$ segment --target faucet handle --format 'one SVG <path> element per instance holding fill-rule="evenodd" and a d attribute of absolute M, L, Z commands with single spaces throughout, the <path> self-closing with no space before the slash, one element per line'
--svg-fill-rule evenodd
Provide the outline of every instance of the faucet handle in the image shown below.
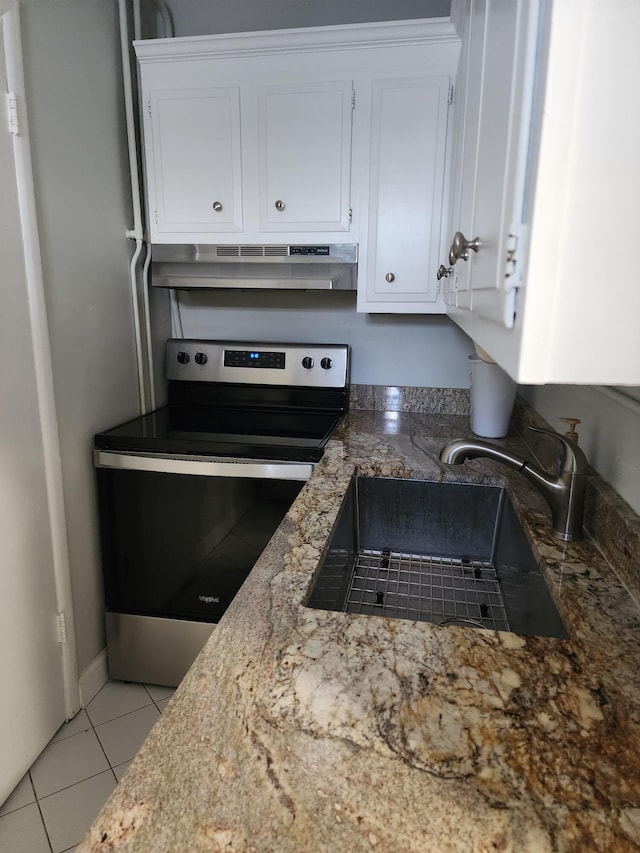
<path fill-rule="evenodd" d="M 545 434 L 559 441 L 563 447 L 563 454 L 564 458 L 559 473 L 576 474 L 580 474 L 585 473 L 588 467 L 588 461 L 583 451 L 574 441 L 568 439 L 552 430 L 529 426 L 528 430 L 538 433 Z"/>

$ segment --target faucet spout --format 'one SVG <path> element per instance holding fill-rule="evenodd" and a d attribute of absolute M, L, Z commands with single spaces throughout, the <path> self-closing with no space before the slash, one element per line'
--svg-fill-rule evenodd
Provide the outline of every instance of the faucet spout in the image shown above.
<path fill-rule="evenodd" d="M 548 434 L 561 442 L 563 446 L 564 456 L 557 476 L 550 475 L 530 461 L 523 459 L 501 447 L 479 439 L 455 439 L 443 447 L 440 454 L 440 460 L 446 464 L 453 465 L 461 464 L 468 459 L 488 458 L 505 465 L 524 475 L 541 493 L 549 505 L 552 515 L 552 532 L 555 537 L 564 541 L 574 541 L 582 538 L 582 526 L 588 462 L 582 450 L 576 445 L 554 432 L 530 427 L 532 431 Z"/>

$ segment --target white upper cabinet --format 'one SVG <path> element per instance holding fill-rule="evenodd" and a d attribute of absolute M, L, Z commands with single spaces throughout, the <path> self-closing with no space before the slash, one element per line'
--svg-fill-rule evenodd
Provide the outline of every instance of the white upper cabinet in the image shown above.
<path fill-rule="evenodd" d="M 362 289 L 361 302 L 368 311 L 407 311 L 443 310 L 435 271 L 439 257 L 444 191 L 445 164 L 450 77 L 413 77 L 406 78 L 374 80 L 372 90 L 372 118 L 368 249 L 369 271 L 367 287 Z"/>
<path fill-rule="evenodd" d="M 154 40 L 135 43 L 140 69 L 149 230 L 152 243 L 241 244 L 358 244 L 358 311 L 443 313 L 444 303 L 436 272 L 447 234 L 442 221 L 448 205 L 445 193 L 451 136 L 449 119 L 451 87 L 457 65 L 460 41 L 449 19 L 430 19 L 293 30 Z"/>
<path fill-rule="evenodd" d="M 260 87 L 258 93 L 258 113 L 260 168 L 260 230 L 264 232 L 311 231 L 348 232 L 350 224 L 351 127 L 354 95 L 352 82 L 348 81 Z"/>
<path fill-rule="evenodd" d="M 151 53 L 151 59 L 141 61 L 142 106 L 150 241 L 157 243 L 232 243 L 297 242 L 358 242 L 351 234 L 351 160 L 353 93 L 353 79 L 335 79 L 331 67 L 315 68 L 305 57 L 280 54 L 254 55 L 253 51 L 241 59 L 223 52 L 209 54 L 199 38 L 136 43 L 139 54 Z M 221 37 L 212 37 L 219 48 Z"/>
<path fill-rule="evenodd" d="M 264 86 L 243 83 L 230 87 L 186 89 L 152 89 L 145 93 L 145 153 L 150 241 L 160 243 L 239 241 L 264 242 L 271 231 L 290 235 L 317 233 L 324 242 L 335 235 L 343 242 L 350 229 L 350 193 L 351 131 L 353 84 L 350 80 L 333 83 L 304 83 Z"/>
<path fill-rule="evenodd" d="M 240 89 L 220 87 L 191 90 L 156 90 L 148 94 L 145 116 L 145 137 L 148 141 L 146 161 L 151 237 L 161 243 L 164 238 L 198 233 L 241 232 L 243 228 L 240 129 Z"/>
<path fill-rule="evenodd" d="M 547 0 L 466 0 L 460 66 L 454 103 L 456 148 L 451 186 L 451 212 L 448 242 L 439 260 L 451 271 L 445 281 L 448 314 L 514 378 L 522 383 L 640 384 L 640 336 L 636 330 L 640 309 L 640 291 L 620 263 L 624 235 L 640 231 L 640 207 L 637 202 L 640 175 L 640 108 L 630 102 L 627 81 L 640 79 L 640 53 L 634 39 L 640 25 L 640 6 L 618 0 L 605 4 L 590 0 L 570 0 L 552 3 Z M 604 296 L 614 297 L 623 311 L 604 310 Z"/>
<path fill-rule="evenodd" d="M 535 54 L 527 52 L 526 36 L 535 29 L 527 29 L 523 4 L 490 0 L 479 0 L 474 6 L 474 17 L 468 54 L 466 86 L 460 85 L 460 95 L 465 98 L 465 135 L 459 205 L 456 209 L 456 230 L 471 242 L 482 232 L 482 251 L 467 248 L 468 260 L 456 263 L 454 273 L 461 296 L 460 307 L 467 307 L 466 300 L 472 303 L 474 314 L 512 327 L 515 313 L 515 291 L 511 277 L 505 276 L 504 260 L 512 224 L 509 200 L 514 198 L 515 169 L 518 163 L 518 132 L 522 122 L 522 105 L 530 103 L 531 91 L 523 92 L 525 61 Z"/>

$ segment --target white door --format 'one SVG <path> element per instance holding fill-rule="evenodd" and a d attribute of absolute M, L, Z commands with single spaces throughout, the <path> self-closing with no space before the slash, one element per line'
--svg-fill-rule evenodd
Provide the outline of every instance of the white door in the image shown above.
<path fill-rule="evenodd" d="M 482 245 L 477 254 L 472 253 L 469 262 L 472 294 L 472 309 L 476 314 L 513 327 L 515 313 L 515 280 L 510 283 L 507 267 L 507 253 L 512 239 L 517 244 L 520 231 L 522 187 L 518 185 L 521 145 L 528 142 L 532 92 L 532 61 L 535 57 L 536 19 L 537 3 L 514 2 L 510 0 L 489 0 L 485 22 L 484 57 L 482 80 L 482 102 L 479 127 L 474 220 L 468 238 L 479 238 Z"/>
<path fill-rule="evenodd" d="M 0 682 L 2 686 L 0 705 L 0 799 L 2 803 L 66 717 L 64 663 L 59 640 L 57 595 L 54 568 L 54 540 L 49 501 L 50 488 L 45 471 L 46 455 L 42 400 L 37 383 L 38 359 L 34 350 L 34 311 L 25 264 L 23 222 L 20 210 L 12 134 L 9 130 L 9 105 L 7 95 L 7 55 L 15 52 L 16 11 L 0 1 L 0 203 L 0 255 L 2 270 L 0 277 Z M 17 89 L 18 108 L 23 107 L 22 93 Z"/>
<path fill-rule="evenodd" d="M 470 308 L 477 315 L 497 322 L 509 328 L 513 326 L 517 280 L 509 276 L 508 251 L 516 246 L 519 235 L 531 107 L 537 26 L 538 2 L 520 0 L 473 0 L 466 28 L 463 53 L 468 63 L 459 106 L 465 109 L 463 147 L 457 159 L 460 181 L 456 183 L 458 212 L 452 227 L 470 241 L 479 240 L 480 246 L 477 253 L 469 249 L 468 260 L 458 259 L 454 272 L 458 308 Z"/>
<path fill-rule="evenodd" d="M 455 117 L 454 138 L 456 147 L 451 189 L 452 207 L 447 254 L 455 231 L 461 231 L 466 235 L 472 234 L 475 227 L 474 216 L 480 111 L 482 100 L 482 80 L 487 0 L 471 0 L 466 7 L 460 64 L 455 87 Z M 466 309 L 471 308 L 471 296 L 469 288 L 469 263 L 459 262 L 445 279 L 446 303 L 455 307 Z M 446 254 L 442 259 L 445 267 L 450 268 L 450 262 Z"/>
<path fill-rule="evenodd" d="M 259 88 L 260 210 L 260 231 L 315 231 L 340 232 L 349 230 L 352 104 L 353 86 L 351 80 L 333 83 L 313 83 L 267 86 Z"/>
<path fill-rule="evenodd" d="M 164 90 L 150 92 L 145 105 L 145 141 L 148 169 L 149 216 L 152 240 L 180 242 L 178 235 L 241 232 L 243 227 L 242 200 L 240 122 L 240 92 L 236 86 L 191 90 Z"/>
<path fill-rule="evenodd" d="M 449 85 L 449 77 L 414 77 L 374 81 L 371 145 L 371 194 L 369 218 L 369 264 L 367 287 L 367 309 L 428 312 L 438 296 L 436 274 L 440 244 L 441 214 L 443 204 Z"/>

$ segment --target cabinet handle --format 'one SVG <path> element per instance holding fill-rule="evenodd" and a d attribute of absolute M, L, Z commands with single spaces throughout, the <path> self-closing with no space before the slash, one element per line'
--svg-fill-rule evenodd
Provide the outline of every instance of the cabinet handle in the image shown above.
<path fill-rule="evenodd" d="M 395 280 L 395 276 L 392 272 L 388 272 L 385 276 L 386 281 L 390 283 L 394 281 Z"/>
<path fill-rule="evenodd" d="M 217 201 L 215 201 L 212 206 L 214 211 L 217 212 L 221 212 L 223 208 L 223 206 L 221 202 Z"/>
<path fill-rule="evenodd" d="M 275 205 L 276 210 L 280 212 L 284 210 L 285 208 L 285 203 L 281 200 L 276 200 Z"/>
<path fill-rule="evenodd" d="M 437 279 L 439 282 L 442 278 L 446 278 L 453 272 L 452 267 L 445 267 L 442 263 L 437 270 Z"/>
<path fill-rule="evenodd" d="M 459 258 L 468 262 L 469 256 L 469 250 L 477 252 L 481 244 L 480 239 L 476 238 L 470 241 L 466 238 L 459 230 L 454 236 L 450 249 L 449 256 L 449 264 L 454 265 Z"/>

